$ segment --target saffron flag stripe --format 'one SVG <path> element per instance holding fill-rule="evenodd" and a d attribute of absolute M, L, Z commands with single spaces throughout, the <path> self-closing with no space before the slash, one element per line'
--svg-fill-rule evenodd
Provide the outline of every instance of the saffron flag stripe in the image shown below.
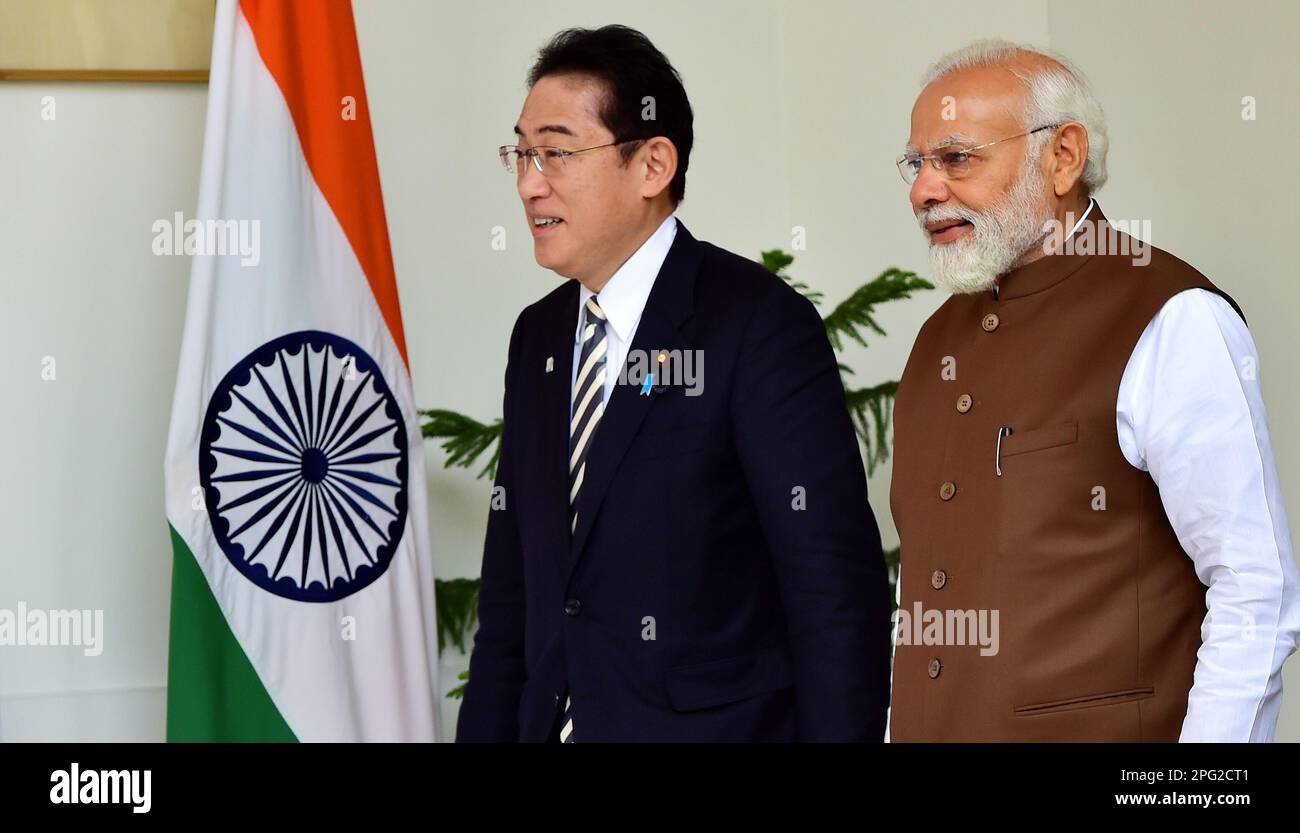
<path fill-rule="evenodd" d="M 354 23 L 349 0 L 324 0 L 324 11 L 319 3 L 304 4 L 256 0 L 241 0 L 241 9 L 248 22 L 263 62 L 280 88 L 295 123 L 304 154 L 315 181 L 351 243 L 402 358 L 409 367 L 371 126 Z M 298 60 L 302 55 L 329 54 L 335 59 L 328 62 Z M 355 104 L 354 118 L 343 119 L 347 101 Z"/>

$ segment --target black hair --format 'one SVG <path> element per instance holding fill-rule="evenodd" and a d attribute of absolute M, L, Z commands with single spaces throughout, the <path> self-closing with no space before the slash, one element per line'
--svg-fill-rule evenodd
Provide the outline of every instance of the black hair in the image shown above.
<path fill-rule="evenodd" d="M 618 143 L 663 136 L 673 142 L 678 154 L 678 166 L 670 186 L 670 196 L 676 204 L 684 199 L 686 176 L 693 139 L 693 113 L 679 74 L 667 59 L 642 32 L 622 25 L 609 25 L 596 29 L 569 28 L 558 33 L 541 50 L 528 75 L 529 89 L 545 76 L 570 74 L 590 77 L 603 84 L 605 88 L 599 117 Z M 625 164 L 640 145 L 627 143 L 619 148 Z M 652 107 L 653 119 L 642 117 L 647 107 Z"/>

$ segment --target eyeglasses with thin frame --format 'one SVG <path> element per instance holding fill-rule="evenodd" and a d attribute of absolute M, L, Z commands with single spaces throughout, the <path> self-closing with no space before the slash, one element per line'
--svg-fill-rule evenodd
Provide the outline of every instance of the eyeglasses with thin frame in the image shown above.
<path fill-rule="evenodd" d="M 1006 138 L 971 147 L 954 146 L 942 148 L 930 155 L 906 154 L 895 162 L 905 183 L 909 185 L 913 184 L 919 175 L 923 162 L 928 160 L 936 170 L 950 179 L 960 179 L 970 172 L 970 162 L 975 152 L 1005 142 L 1031 135 L 1043 130 L 1059 128 L 1062 124 L 1049 124 Z"/>
<path fill-rule="evenodd" d="M 527 149 L 516 145 L 504 145 L 499 147 L 498 152 L 502 164 L 507 172 L 522 175 L 527 165 L 526 159 L 530 159 L 537 170 L 545 175 L 551 176 L 562 172 L 568 157 L 604 148 L 614 147 L 632 142 L 641 142 L 645 139 L 630 139 L 582 149 L 569 150 L 553 146 L 535 146 Z"/>

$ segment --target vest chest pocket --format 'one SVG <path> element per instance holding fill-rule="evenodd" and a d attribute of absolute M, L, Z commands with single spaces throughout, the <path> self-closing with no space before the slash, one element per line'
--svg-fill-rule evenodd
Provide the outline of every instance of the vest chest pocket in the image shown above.
<path fill-rule="evenodd" d="M 1101 639 L 1093 613 L 1099 603 L 1086 602 L 1098 569 L 1107 567 L 1097 550 L 1098 515 L 1090 510 L 1091 490 L 1097 479 L 1095 450 L 1087 440 L 1090 423 L 1083 423 L 1084 441 L 1080 440 L 1080 421 L 1069 420 L 1019 431 L 1002 438 L 1000 476 L 991 478 L 995 492 L 994 535 L 999 581 L 996 593 L 1001 611 L 1001 650 L 1015 659 L 1010 668 L 1011 683 L 1018 689 L 1044 679 L 1095 679 L 1103 670 L 1097 664 Z M 1030 701 L 1025 708 L 1042 705 L 1050 709 L 1056 705 Z"/>
<path fill-rule="evenodd" d="M 1001 456 L 1003 460 L 1020 455 L 1073 444 L 1078 440 L 1078 424 L 1071 421 L 1055 425 L 1023 432 L 1015 431 L 1002 439 Z"/>
<path fill-rule="evenodd" d="M 1079 426 L 1074 420 L 1023 431 L 1013 428 L 1013 433 L 1002 438 L 1000 448 L 994 449 L 997 458 L 994 462 L 1001 475 L 994 478 L 998 506 L 996 539 L 1003 554 L 1012 565 L 1031 558 L 1030 566 L 1056 550 L 1054 539 L 1073 525 L 1061 522 L 1079 510 L 1086 510 L 1089 490 L 1084 474 L 1088 463 L 1078 444 Z"/>

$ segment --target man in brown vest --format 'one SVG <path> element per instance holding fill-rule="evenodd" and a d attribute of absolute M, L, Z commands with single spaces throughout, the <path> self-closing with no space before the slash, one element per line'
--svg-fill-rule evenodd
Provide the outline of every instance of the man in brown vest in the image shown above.
<path fill-rule="evenodd" d="M 895 459 L 891 503 L 902 546 L 890 737 L 895 741 L 1271 741 L 1281 703 L 1281 667 L 1300 634 L 1300 588 L 1259 389 L 1255 348 L 1236 303 L 1191 266 L 1116 229 L 1091 197 L 1105 181 L 1107 138 L 1102 112 L 1082 76 L 1062 60 L 1004 42 L 980 42 L 937 62 L 912 112 L 910 142 L 898 164 L 930 248 L 931 276 L 954 295 L 923 325 L 900 383 L 895 410 Z"/>

